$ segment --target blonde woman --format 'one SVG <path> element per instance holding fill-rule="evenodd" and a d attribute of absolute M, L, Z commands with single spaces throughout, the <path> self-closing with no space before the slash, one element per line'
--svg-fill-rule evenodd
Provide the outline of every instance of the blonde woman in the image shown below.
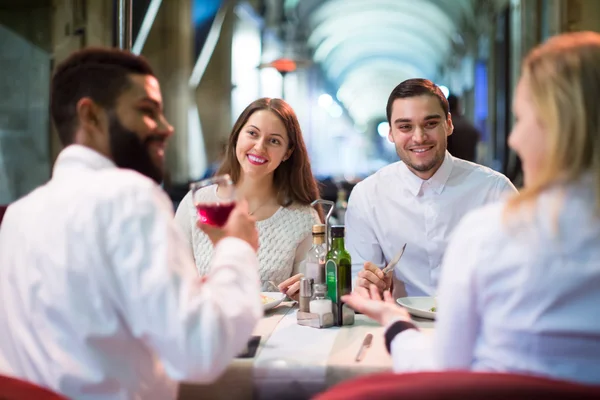
<path fill-rule="evenodd" d="M 433 343 L 429 343 L 413 324 L 405 310 L 393 304 L 387 291 L 382 302 L 375 287 L 370 293 L 365 289 L 344 299 L 352 306 L 387 326 L 386 337 L 397 372 L 412 369 L 465 369 L 523 373 L 600 385 L 600 111 L 600 33 L 582 32 L 557 36 L 532 51 L 525 60 L 513 105 L 516 121 L 508 143 L 523 160 L 524 188 L 520 194 L 506 201 L 474 211 L 462 220 L 449 243 L 442 268 L 438 301 L 439 311 Z"/>

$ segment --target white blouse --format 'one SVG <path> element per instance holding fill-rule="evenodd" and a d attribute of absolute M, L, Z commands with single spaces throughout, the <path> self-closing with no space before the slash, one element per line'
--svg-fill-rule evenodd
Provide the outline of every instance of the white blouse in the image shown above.
<path fill-rule="evenodd" d="M 414 330 L 406 330 L 394 338 L 391 348 L 396 371 L 423 369 L 465 369 L 533 374 L 600 385 L 600 219 L 595 209 L 597 198 L 594 192 L 592 176 L 588 176 L 578 183 L 554 188 L 543 193 L 532 208 L 526 208 L 506 220 L 503 215 L 504 203 L 490 205 L 471 213 L 461 221 L 449 243 L 442 267 L 438 301 L 439 311 L 432 345 L 426 336 Z"/>
<path fill-rule="evenodd" d="M 256 223 L 259 234 L 259 248 L 258 252 L 259 272 L 263 291 L 271 291 L 275 289 L 266 282 L 271 280 L 277 285 L 296 273 L 303 272 L 303 263 L 312 244 L 312 225 L 320 223 L 318 214 L 313 207 L 294 204 L 288 207 L 281 207 L 270 217 Z M 176 212 L 175 219 L 183 232 L 195 260 L 197 269 L 202 276 L 210 272 L 213 247 L 209 238 L 196 226 L 198 218 L 190 191 L 181 202 Z M 216 185 L 201 189 L 197 195 L 208 201 L 217 201 Z"/>

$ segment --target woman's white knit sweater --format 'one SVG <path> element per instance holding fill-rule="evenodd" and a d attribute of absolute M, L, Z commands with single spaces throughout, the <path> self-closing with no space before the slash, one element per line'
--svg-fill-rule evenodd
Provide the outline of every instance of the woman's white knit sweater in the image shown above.
<path fill-rule="evenodd" d="M 258 252 L 259 266 L 259 272 L 263 291 L 271 291 L 276 290 L 266 282 L 272 281 L 278 284 L 296 273 L 301 272 L 301 266 L 312 243 L 312 226 L 321 222 L 315 209 L 309 206 L 293 204 L 287 207 L 281 207 L 270 217 L 261 221 L 257 221 L 257 228 L 259 235 L 259 248 Z M 208 237 L 196 226 L 198 218 L 197 212 L 193 203 L 191 192 L 188 192 L 181 202 L 176 212 L 175 219 L 182 231 L 194 257 L 199 274 L 204 275 L 208 273 L 213 252 L 213 246 Z M 206 201 L 217 201 L 216 186 L 212 186 L 201 189 L 196 198 Z"/>

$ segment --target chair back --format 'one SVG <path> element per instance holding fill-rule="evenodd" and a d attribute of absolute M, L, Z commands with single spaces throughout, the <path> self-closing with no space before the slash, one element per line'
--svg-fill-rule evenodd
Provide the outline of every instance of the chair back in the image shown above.
<path fill-rule="evenodd" d="M 67 398 L 35 384 L 19 379 L 11 377 L 0 375 L 0 400 L 68 400 Z"/>
<path fill-rule="evenodd" d="M 315 400 L 403 399 L 401 400 L 497 400 L 562 399 L 585 400 L 600 399 L 600 386 L 590 386 L 545 378 L 522 375 L 502 373 L 483 373 L 463 371 L 445 371 L 443 372 L 432 372 L 397 374 L 389 373 L 370 375 L 344 382 L 315 397 Z"/>

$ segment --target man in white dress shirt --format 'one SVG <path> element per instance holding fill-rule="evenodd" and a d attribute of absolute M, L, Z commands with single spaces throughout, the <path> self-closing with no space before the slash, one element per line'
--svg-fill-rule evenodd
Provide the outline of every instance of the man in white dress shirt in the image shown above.
<path fill-rule="evenodd" d="M 574 32 L 555 36 L 533 49 L 524 59 L 513 103 L 515 122 L 508 143 L 523 161 L 524 188 L 522 194 L 478 209 L 465 216 L 454 230 L 444 258 L 439 287 L 439 304 L 433 336 L 421 332 L 405 309 L 397 305 L 388 290 L 384 292 L 384 302 L 374 284 L 369 290 L 361 287 L 341 300 L 385 326 L 385 340 L 396 372 L 423 370 L 466 370 L 539 376 L 600 386 L 600 289 L 600 140 L 598 118 L 600 75 L 600 34 L 593 32 Z"/>
<path fill-rule="evenodd" d="M 373 283 L 382 291 L 393 286 L 394 297 L 435 295 L 439 269 L 450 233 L 467 212 L 500 199 L 507 192 L 511 193 L 517 191 L 505 176 L 486 167 L 455 158 L 447 152 L 447 137 L 454 131 L 447 99 L 436 85 L 426 79 L 409 79 L 399 84 L 389 96 L 386 111 L 390 128 L 388 138 L 395 146 L 401 161 L 385 167 L 355 186 L 349 199 L 346 217 L 346 246 L 352 257 L 355 285 L 367 288 Z M 393 271 L 385 277 L 381 270 L 407 243 L 404 255 Z"/>
<path fill-rule="evenodd" d="M 174 131 L 164 117 L 160 87 L 149 65 L 140 57 L 114 49 L 88 49 L 75 53 L 58 67 L 52 81 L 51 114 L 65 148 L 59 155 L 50 181 L 9 207 L 0 231 L 0 373 L 25 379 L 76 399 L 175 399 L 180 380 L 207 382 L 216 379 L 246 344 L 256 322 L 262 315 L 256 253 L 258 239 L 254 222 L 242 205 L 233 211 L 224 229 L 207 232 L 217 242 L 211 273 L 202 282 L 174 222 L 171 202 L 158 184 L 163 176 L 165 144 Z"/>

